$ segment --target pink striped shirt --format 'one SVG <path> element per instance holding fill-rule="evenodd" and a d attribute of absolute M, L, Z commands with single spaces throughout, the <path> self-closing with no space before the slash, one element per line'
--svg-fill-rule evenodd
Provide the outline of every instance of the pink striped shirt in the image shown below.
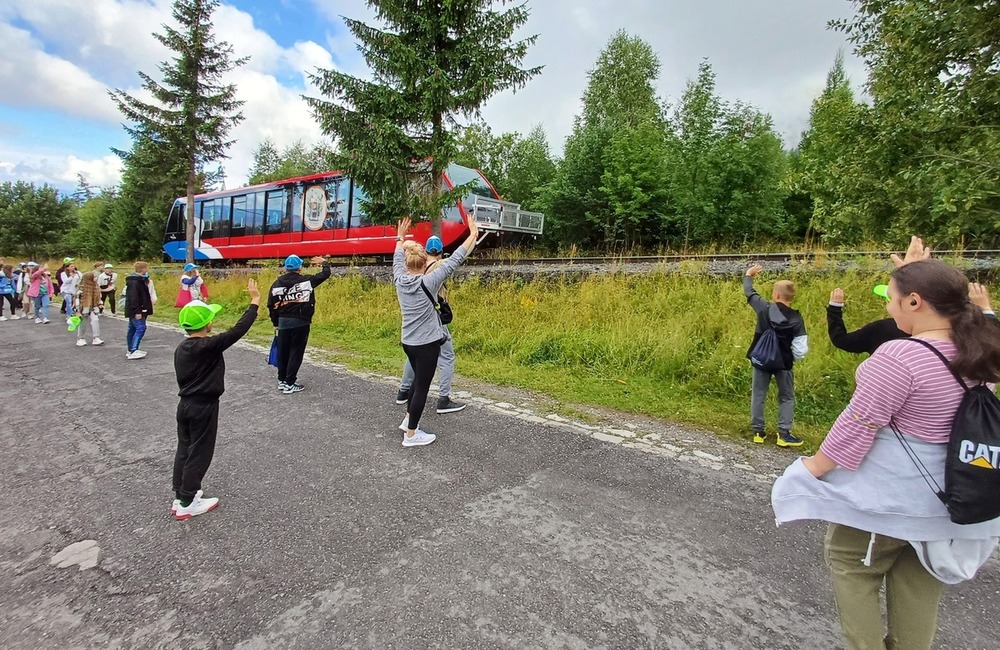
<path fill-rule="evenodd" d="M 840 466 L 852 471 L 857 469 L 873 444 L 877 430 L 889 425 L 891 418 L 900 433 L 933 443 L 946 443 L 950 436 L 952 422 L 963 395 L 963 390 L 949 370 L 935 354 L 920 344 L 902 339 L 885 343 L 868 359 L 859 366 L 856 373 L 856 389 L 847 408 L 840 415 L 820 447 L 821 451 Z M 950 360 L 956 355 L 956 346 L 951 342 L 926 339 Z"/>

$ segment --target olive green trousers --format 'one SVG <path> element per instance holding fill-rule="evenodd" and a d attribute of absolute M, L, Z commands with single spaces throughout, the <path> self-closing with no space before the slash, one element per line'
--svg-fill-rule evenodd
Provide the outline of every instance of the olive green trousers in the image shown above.
<path fill-rule="evenodd" d="M 911 545 L 904 540 L 878 535 L 870 549 L 871 533 L 832 523 L 825 537 L 824 556 L 831 573 L 842 630 L 848 647 L 853 650 L 930 650 L 936 630 L 938 608 L 944 585 L 923 567 Z M 885 583 L 887 626 L 883 626 L 879 593 Z M 864 560 L 870 551 L 870 566 L 866 566 Z"/>

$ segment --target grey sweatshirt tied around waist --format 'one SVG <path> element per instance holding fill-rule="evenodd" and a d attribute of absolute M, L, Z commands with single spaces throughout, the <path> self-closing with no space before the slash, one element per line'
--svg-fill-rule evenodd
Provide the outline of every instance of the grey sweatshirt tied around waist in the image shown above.
<path fill-rule="evenodd" d="M 442 285 L 467 256 L 467 250 L 461 246 L 448 258 L 439 264 L 432 272 L 425 275 L 408 274 L 404 262 L 405 256 L 402 248 L 398 246 L 393 258 L 393 278 L 402 314 L 402 333 L 401 340 L 403 344 L 414 346 L 437 342 L 447 337 L 448 333 L 432 303 L 421 287 L 421 282 L 436 300 Z"/>

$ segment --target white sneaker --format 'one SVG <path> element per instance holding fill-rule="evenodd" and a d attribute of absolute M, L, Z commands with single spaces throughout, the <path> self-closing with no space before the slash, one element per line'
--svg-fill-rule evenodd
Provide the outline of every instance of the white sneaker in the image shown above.
<path fill-rule="evenodd" d="M 399 426 L 399 429 L 405 433 L 408 429 L 408 415 L 406 415 L 403 420 Z"/>
<path fill-rule="evenodd" d="M 404 432 L 402 444 L 404 447 L 419 446 L 427 445 L 432 443 L 436 440 L 436 436 L 421 430 L 418 427 L 413 436 L 407 436 Z"/>
<path fill-rule="evenodd" d="M 176 511 L 180 506 L 180 500 L 175 498 L 172 503 L 171 509 L 170 510 L 173 515 Z M 195 497 L 196 499 L 201 497 L 203 494 L 203 490 L 198 490 Z"/>
<path fill-rule="evenodd" d="M 174 515 L 177 520 L 182 521 L 208 512 L 216 508 L 219 504 L 219 498 L 206 498 L 196 495 L 189 506 L 183 508 L 178 502 L 178 506 L 174 511 Z"/>
<path fill-rule="evenodd" d="M 46 318 L 41 321 L 43 325 L 44 324 L 48 324 L 51 322 L 50 319 Z"/>
<path fill-rule="evenodd" d="M 0 317 L 0 322 L 5 322 L 9 320 L 7 317 L 1 316 Z"/>
<path fill-rule="evenodd" d="M 94 337 L 92 341 L 92 345 L 97 346 L 104 344 L 103 340 L 98 337 Z"/>
<path fill-rule="evenodd" d="M 20 320 L 22 317 L 18 315 L 12 315 L 10 318 L 10 320 Z"/>
<path fill-rule="evenodd" d="M 86 340 L 82 339 L 78 339 L 76 343 L 77 348 L 78 347 L 82 347 L 87 345 L 87 344 Z"/>
<path fill-rule="evenodd" d="M 144 358 L 146 356 L 146 352 L 139 350 L 126 354 L 126 359 L 131 360 L 135 360 Z"/>
<path fill-rule="evenodd" d="M 34 323 L 37 324 L 42 324 L 42 320 L 40 318 L 36 318 L 35 320 L 34 318 Z"/>

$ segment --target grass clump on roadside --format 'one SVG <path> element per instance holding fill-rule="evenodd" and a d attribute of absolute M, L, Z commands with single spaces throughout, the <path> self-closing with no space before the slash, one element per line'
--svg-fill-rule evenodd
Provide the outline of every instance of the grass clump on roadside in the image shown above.
<path fill-rule="evenodd" d="M 602 406 L 706 427 L 730 436 L 747 437 L 751 368 L 744 356 L 753 334 L 754 316 L 743 296 L 739 276 L 719 277 L 702 274 L 655 273 L 648 275 L 595 276 L 579 281 L 505 280 L 486 283 L 473 279 L 451 285 L 450 299 L 457 315 L 453 328 L 459 376 L 544 393 L 572 408 L 573 403 Z M 853 372 L 862 358 L 833 349 L 827 337 L 825 307 L 835 285 L 844 288 L 849 302 L 844 316 L 850 329 L 885 316 L 884 304 L 870 292 L 873 285 L 887 281 L 887 267 L 833 275 L 804 268 L 783 274 L 799 286 L 794 306 L 802 312 L 809 332 L 810 353 L 796 368 L 796 433 L 816 446 L 849 398 L 854 385 Z M 332 278 L 319 287 L 310 345 L 333 352 L 335 358 L 353 368 L 391 374 L 398 372 L 404 358 L 399 342 L 400 317 L 393 286 L 357 276 Z M 216 321 L 224 328 L 232 325 L 246 304 L 245 277 L 208 280 L 213 300 L 227 307 Z M 156 277 L 160 300 L 156 317 L 175 322 L 177 312 L 172 306 L 177 276 Z M 262 307 L 261 319 L 251 332 L 256 341 L 268 342 L 273 332 Z M 767 298 L 775 276 L 758 277 L 757 288 Z M 777 428 L 773 390 L 768 405 L 769 433 Z M 264 294 L 277 273 L 265 270 L 257 276 Z"/>

